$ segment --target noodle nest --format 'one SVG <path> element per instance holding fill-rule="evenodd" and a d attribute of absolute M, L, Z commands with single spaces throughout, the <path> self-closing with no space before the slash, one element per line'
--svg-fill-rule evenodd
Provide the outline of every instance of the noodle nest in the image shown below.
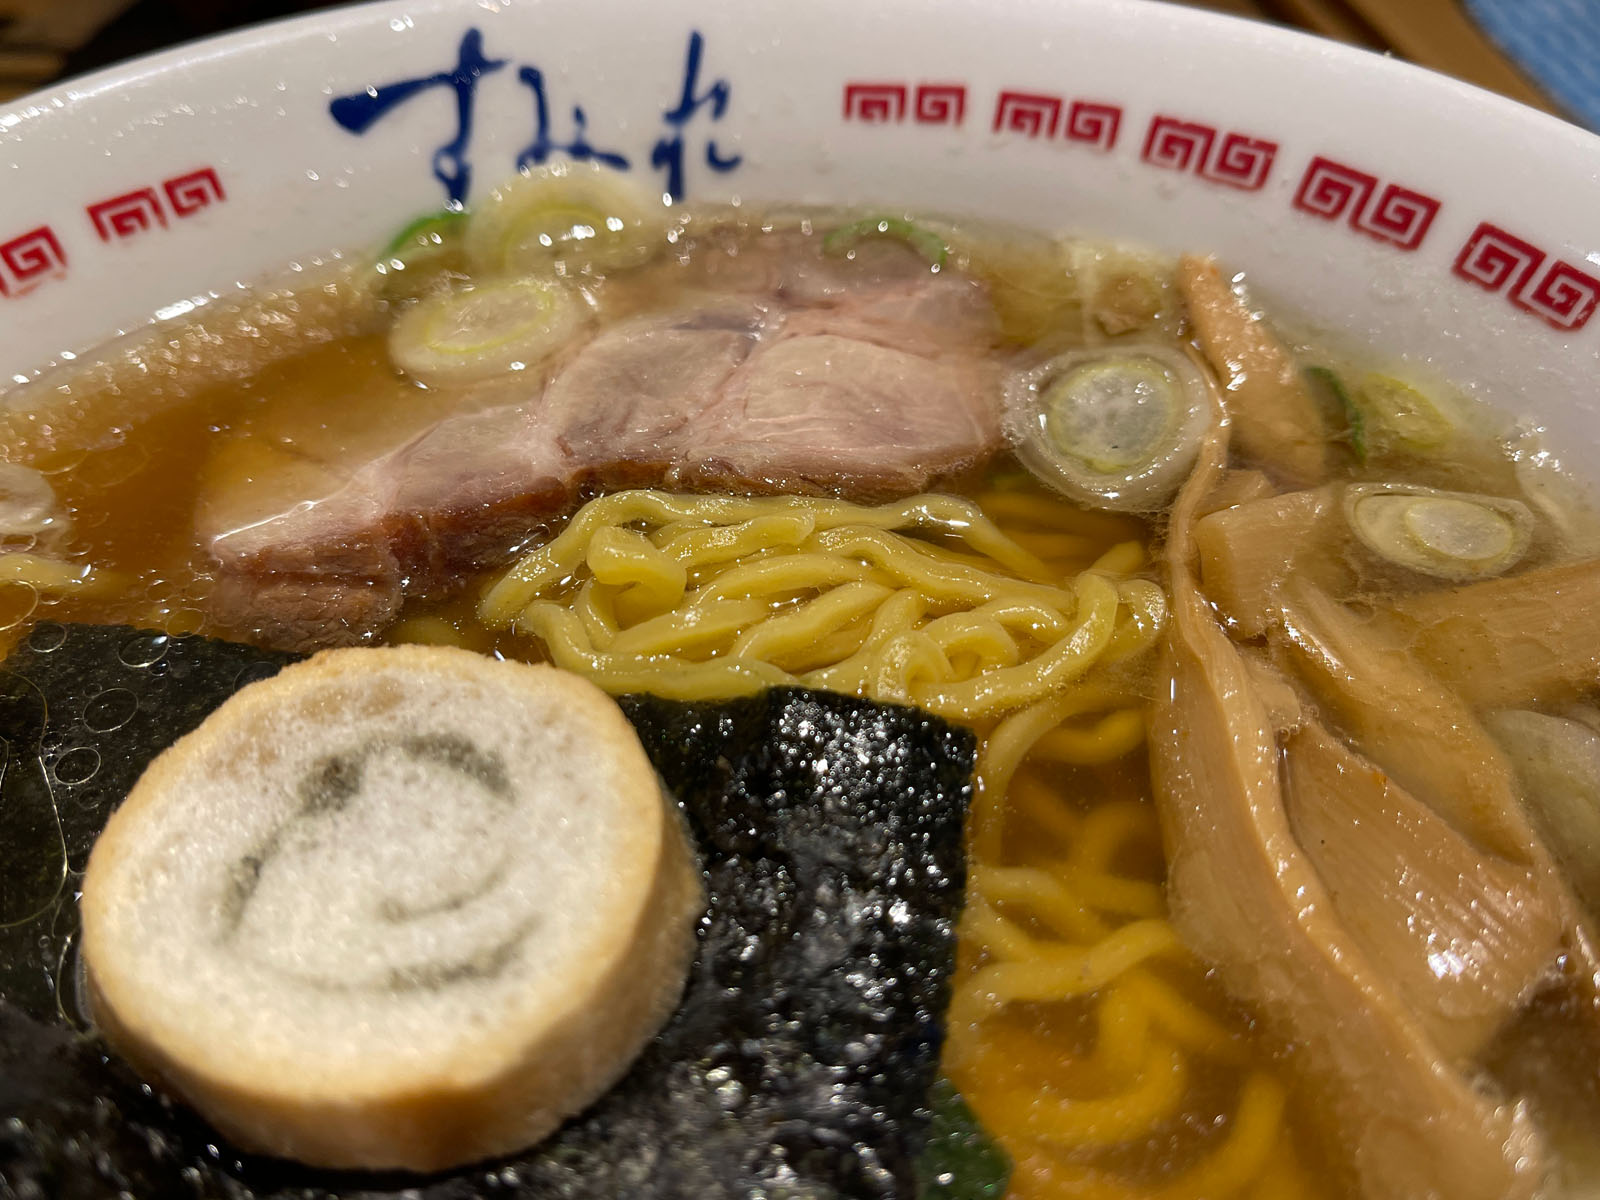
<path fill-rule="evenodd" d="M 975 501 L 934 494 L 874 507 L 818 498 L 697 496 L 629 490 L 592 499 L 553 540 L 525 555 L 485 591 L 477 614 L 485 625 L 536 636 L 557 665 L 583 674 L 614 694 L 641 690 L 680 700 L 724 699 L 782 685 L 821 688 L 916 706 L 976 728 L 982 737 L 970 824 L 968 893 L 944 1068 L 1016 1161 L 1011 1196 L 1206 1197 L 1311 1194 L 1284 1120 L 1285 1092 L 1272 1071 L 1259 1068 L 1243 1035 L 1192 998 L 1209 994 L 1200 965 L 1182 946 L 1166 916 L 1160 881 L 1123 869 L 1130 844 L 1159 848 L 1159 831 L 1147 795 L 1097 797 L 1086 809 L 1067 793 L 1061 775 L 1115 765 L 1144 744 L 1141 670 L 1167 619 L 1162 588 L 1138 575 L 1149 556 L 1125 527 L 1035 493 L 995 490 Z M 1191 1101 L 1196 1059 L 1231 1080 L 1232 1110 L 1184 1170 L 1160 1182 L 1133 1179 L 1103 1162 L 1119 1148 L 1169 1135 Z M 1022 827 L 1033 845 L 1019 857 L 1007 832 Z M 1092 1029 L 1089 1049 L 1062 1032 Z M 1026 1017 L 1042 1005 L 1062 1010 L 1043 1020 Z"/>

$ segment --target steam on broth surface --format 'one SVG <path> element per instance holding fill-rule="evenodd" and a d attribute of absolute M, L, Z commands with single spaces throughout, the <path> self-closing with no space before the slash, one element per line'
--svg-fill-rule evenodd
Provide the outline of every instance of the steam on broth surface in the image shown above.
<path fill-rule="evenodd" d="M 1559 500 L 1463 403 L 1309 345 L 1291 346 L 1206 260 L 879 214 L 690 212 L 667 223 L 583 173 L 515 181 L 479 212 L 419 221 L 386 250 L 378 273 L 337 262 L 285 292 L 262 292 L 19 393 L 4 416 L 0 637 L 10 647 L 39 619 L 130 624 L 300 649 L 375 641 L 442 643 L 570 668 L 611 690 L 707 701 L 797 684 L 915 705 L 972 726 L 982 738 L 968 844 L 969 884 L 942 1069 L 1012 1161 L 1011 1196 L 1560 1196 L 1591 1183 L 1600 1035 L 1590 946 L 1600 835 L 1600 635 L 1588 512 Z"/>

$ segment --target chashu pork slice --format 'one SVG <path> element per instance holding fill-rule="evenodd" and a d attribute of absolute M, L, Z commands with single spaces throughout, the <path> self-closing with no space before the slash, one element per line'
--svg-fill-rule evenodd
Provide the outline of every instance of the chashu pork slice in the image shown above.
<path fill-rule="evenodd" d="M 784 339 L 750 360 L 696 425 L 687 428 L 676 466 L 666 476 L 667 485 L 686 489 L 846 495 L 861 501 L 887 500 L 925 490 L 934 480 L 958 475 L 985 462 L 1000 437 L 996 408 L 987 401 L 996 383 L 993 371 L 979 360 L 944 362 L 838 334 L 817 334 Z"/>
<path fill-rule="evenodd" d="M 855 288 L 793 288 L 695 299 L 675 311 L 620 321 L 567 355 L 549 381 L 501 379 L 466 393 L 463 409 L 373 457 L 286 456 L 276 470 L 257 470 L 245 489 L 233 486 L 247 471 L 220 472 L 199 505 L 199 533 L 218 568 L 211 614 L 218 628 L 276 648 L 304 650 L 369 641 L 395 615 L 407 591 L 433 588 L 502 561 L 595 490 L 662 484 L 696 490 L 799 491 L 875 501 L 907 495 L 981 465 L 1001 446 L 998 381 L 988 362 L 994 319 L 984 290 L 970 282 L 923 269 L 915 277 L 898 272 Z"/>

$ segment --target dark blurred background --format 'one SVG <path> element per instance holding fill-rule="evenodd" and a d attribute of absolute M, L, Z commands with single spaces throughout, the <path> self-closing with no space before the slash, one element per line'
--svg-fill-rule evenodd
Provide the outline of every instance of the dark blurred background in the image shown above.
<path fill-rule="evenodd" d="M 1514 32 L 1533 21 L 1579 20 L 1586 28 L 1577 32 L 1593 35 L 1600 29 L 1600 4 L 1593 0 L 1378 0 L 1188 0 L 1201 6 L 1306 29 L 1334 38 L 1405 57 L 1551 111 L 1578 113 L 1580 105 L 1558 101 L 1562 80 L 1550 77 L 1545 64 L 1524 54 L 1515 62 L 1520 40 L 1495 23 L 1496 10 L 1505 10 Z M 334 0 L 0 0 L 0 103 L 61 78 L 184 41 L 249 24 L 332 5 Z M 1549 29 L 1529 31 L 1544 38 Z"/>
<path fill-rule="evenodd" d="M 331 6 L 335 0 L 0 0 L 0 100 L 37 88 L 56 78 L 77 74 L 182 42 L 241 26 Z"/>

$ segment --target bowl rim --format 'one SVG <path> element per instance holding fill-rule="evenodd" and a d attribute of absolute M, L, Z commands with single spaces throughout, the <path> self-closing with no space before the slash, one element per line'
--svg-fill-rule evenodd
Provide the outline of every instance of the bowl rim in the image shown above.
<path fill-rule="evenodd" d="M 1036 12 L 1099 9 L 1111 19 L 1168 23 L 1203 36 L 1228 35 L 1225 40 L 1270 53 L 1296 55 L 1314 50 L 1335 70 L 1349 68 L 1424 87 L 1520 121 L 1543 138 L 1557 137 L 1600 157 L 1600 135 L 1562 116 L 1537 109 L 1449 73 L 1383 52 L 1267 20 L 1164 0 L 1036 0 L 1029 6 Z M 188 65 L 241 55 L 316 31 L 332 36 L 366 27 L 387 17 L 392 21 L 421 10 L 442 15 L 475 8 L 480 18 L 492 19 L 517 7 L 518 0 L 473 5 L 462 0 L 353 0 L 332 7 L 270 19 L 218 34 L 205 35 L 52 83 L 0 105 L 0 140 L 20 136 L 28 117 L 75 107 L 126 86 L 177 72 Z M 923 20 L 936 19 L 941 12 L 976 7 L 972 0 L 889 0 Z M 762 5 L 779 14 L 787 7 L 783 0 L 743 0 L 741 7 Z M 699 0 L 709 14 L 720 5 Z"/>

